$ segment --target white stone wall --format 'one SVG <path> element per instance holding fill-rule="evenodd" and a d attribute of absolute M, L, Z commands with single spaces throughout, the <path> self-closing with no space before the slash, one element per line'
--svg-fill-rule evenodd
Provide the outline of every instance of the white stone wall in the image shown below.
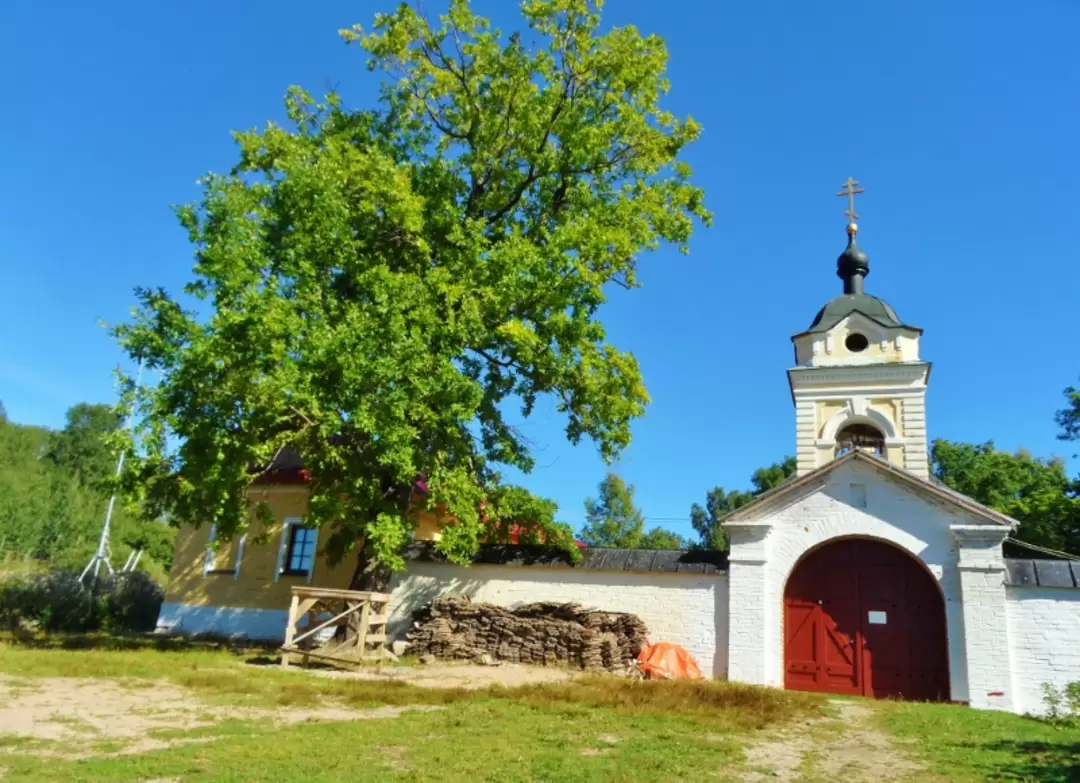
<path fill-rule="evenodd" d="M 400 636 L 411 626 L 411 613 L 437 596 L 446 594 L 466 595 L 476 601 L 511 607 L 538 601 L 575 602 L 601 610 L 635 613 L 648 627 L 650 641 L 669 641 L 685 647 L 694 657 L 706 676 L 725 677 L 727 672 L 728 626 L 726 614 L 728 603 L 726 574 L 698 575 L 657 572 L 634 572 L 521 566 L 482 566 L 460 567 L 447 564 L 413 562 L 405 573 L 395 577 L 392 589 L 390 635 Z"/>
<path fill-rule="evenodd" d="M 158 629 L 163 632 L 187 635 L 205 633 L 229 637 L 236 636 L 259 641 L 283 641 L 288 615 L 287 609 L 263 609 L 198 605 L 166 602 L 161 607 L 157 624 Z"/>
<path fill-rule="evenodd" d="M 770 508 L 763 503 L 752 522 L 769 527 L 761 543 L 742 545 L 737 535 L 732 535 L 731 568 L 733 591 L 731 596 L 730 621 L 732 629 L 753 629 L 752 646 L 734 630 L 731 639 L 739 645 L 731 649 L 731 679 L 783 687 L 783 596 L 786 582 L 797 562 L 810 550 L 833 539 L 855 536 L 874 538 L 895 544 L 921 561 L 941 587 L 945 602 L 948 636 L 951 695 L 955 701 L 969 700 L 963 605 L 956 546 L 950 534 L 950 526 L 974 522 L 965 515 L 929 501 L 868 465 L 848 462 L 826 476 L 819 485 L 805 487 L 802 494 L 784 507 Z M 760 583 L 764 592 L 761 600 L 746 600 L 737 588 Z M 852 483 L 865 486 L 866 508 L 852 506 Z M 759 674 L 760 678 L 740 676 L 743 671 Z M 732 522 L 733 531 L 741 523 Z"/>
<path fill-rule="evenodd" d="M 1064 588 L 1008 587 L 1006 591 L 1006 607 L 1009 649 L 1015 697 L 1013 707 L 1016 712 L 1040 714 L 1045 711 L 1042 688 L 1045 682 L 1061 687 L 1070 682 L 1080 681 L 1080 590 Z"/>

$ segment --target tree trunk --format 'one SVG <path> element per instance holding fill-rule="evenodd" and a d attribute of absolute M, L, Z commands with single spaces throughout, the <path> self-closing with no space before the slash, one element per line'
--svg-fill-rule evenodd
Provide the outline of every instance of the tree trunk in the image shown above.
<path fill-rule="evenodd" d="M 350 586 L 351 590 L 388 593 L 392 574 L 390 569 L 376 559 L 366 540 L 357 554 L 357 563 Z"/>

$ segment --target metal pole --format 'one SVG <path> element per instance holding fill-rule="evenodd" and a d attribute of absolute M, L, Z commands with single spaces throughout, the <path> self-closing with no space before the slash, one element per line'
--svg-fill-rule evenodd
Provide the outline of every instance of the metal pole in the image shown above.
<path fill-rule="evenodd" d="M 93 571 L 94 580 L 96 581 L 99 575 L 101 565 L 104 564 L 110 575 L 115 573 L 110 563 L 109 540 L 111 521 L 116 499 L 115 492 L 110 498 L 107 508 L 104 524 L 97 549 L 95 553 L 79 577 L 81 583 L 89 571 Z M 122 450 L 119 456 L 114 478 L 119 478 L 122 472 L 127 450 Z M 141 379 L 143 364 L 140 360 L 135 386 L 137 392 Z M 130 425 L 131 415 L 124 423 L 125 429 Z"/>

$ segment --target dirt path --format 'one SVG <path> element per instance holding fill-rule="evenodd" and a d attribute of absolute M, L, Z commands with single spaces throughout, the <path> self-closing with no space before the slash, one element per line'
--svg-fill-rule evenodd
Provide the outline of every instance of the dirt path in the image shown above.
<path fill-rule="evenodd" d="M 796 727 L 789 728 L 747 749 L 747 773 L 740 779 L 748 781 L 782 780 L 809 783 L 842 780 L 846 783 L 882 783 L 928 779 L 925 768 L 909 758 L 893 744 L 892 740 L 871 724 L 873 707 L 856 702 L 838 700 L 829 703 L 836 715 L 812 720 Z"/>
<path fill-rule="evenodd" d="M 314 708 L 244 709 L 205 704 L 193 693 L 163 681 L 135 680 L 130 681 L 87 678 L 41 678 L 26 680 L 0 675 L 0 733 L 30 741 L 56 742 L 68 756 L 102 755 L 93 753 L 95 746 L 107 744 L 116 748 L 111 754 L 133 754 L 193 742 L 205 742 L 216 738 L 211 736 L 165 738 L 152 735 L 163 730 L 190 730 L 213 726 L 228 719 L 262 719 L 282 724 L 316 721 L 340 721 L 393 718 L 407 709 L 435 709 L 423 706 L 397 707 L 385 706 L 369 710 L 357 710 L 331 706 Z"/>
<path fill-rule="evenodd" d="M 311 674 L 324 677 L 392 681 L 398 681 L 421 687 L 478 689 L 494 685 L 514 687 L 530 684 L 563 682 L 581 675 L 581 671 L 575 671 L 568 668 L 532 666 L 508 663 L 486 666 L 467 663 L 441 662 L 434 664 L 421 664 L 413 666 L 387 666 L 380 672 L 366 670 L 359 672 L 348 672 L 328 669 L 312 670 Z"/>

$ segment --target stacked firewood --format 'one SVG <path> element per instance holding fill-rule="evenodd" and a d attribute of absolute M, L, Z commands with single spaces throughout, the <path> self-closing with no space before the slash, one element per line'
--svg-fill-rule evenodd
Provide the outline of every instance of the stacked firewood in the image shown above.
<path fill-rule="evenodd" d="M 624 671 L 634 660 L 646 642 L 647 628 L 637 615 L 591 610 L 577 604 L 535 603 L 513 609 L 473 602 L 467 597 L 441 596 L 413 614 L 414 626 L 408 637 L 411 652 L 443 658 L 474 660 L 484 659 L 541 665 L 565 664 L 591 671 Z"/>

